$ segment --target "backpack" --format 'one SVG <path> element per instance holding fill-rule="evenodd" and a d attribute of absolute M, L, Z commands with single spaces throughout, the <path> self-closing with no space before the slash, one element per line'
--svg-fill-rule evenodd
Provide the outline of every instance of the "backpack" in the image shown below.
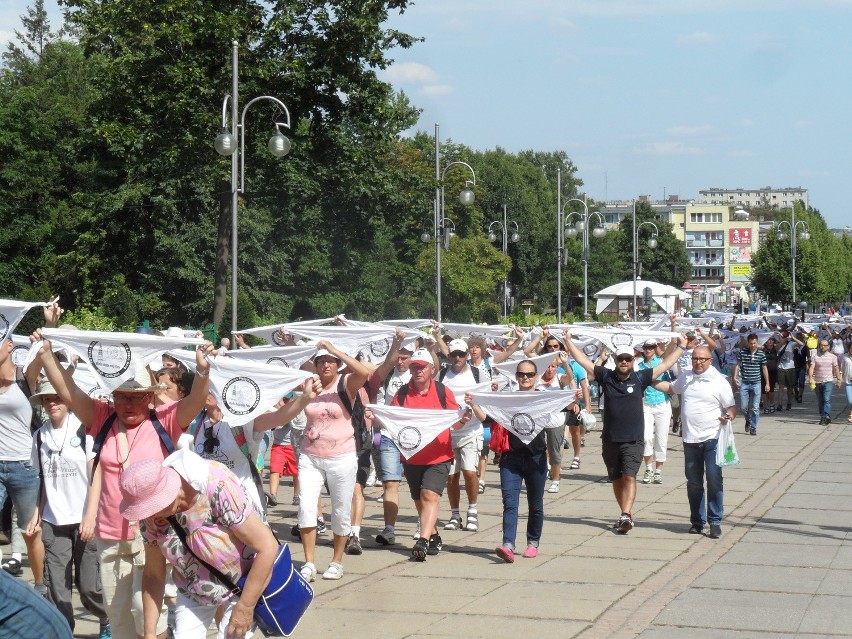
<path fill-rule="evenodd" d="M 469 364 L 468 364 L 475 381 L 478 384 L 480 380 L 480 369 Z M 449 369 L 448 367 L 444 367 L 439 371 L 438 381 L 443 382 Z"/>
<path fill-rule="evenodd" d="M 94 456 L 91 477 L 92 480 L 95 475 L 95 471 L 99 462 L 100 455 L 103 444 L 110 430 L 117 419 L 117 413 L 112 413 L 104 422 L 94 440 L 93 447 Z M 154 409 L 149 410 L 149 418 L 151 422 L 158 434 L 162 445 L 169 455 L 174 452 L 175 448 L 169 436 L 166 432 L 164 427 L 157 417 Z"/>
<path fill-rule="evenodd" d="M 372 448 L 373 439 L 371 430 L 367 425 L 363 403 L 360 396 L 360 392 L 355 396 L 354 404 L 350 401 L 345 386 L 345 378 L 341 375 L 338 382 L 337 391 L 338 395 L 343 406 L 350 415 L 356 447 L 356 451 L 358 455 Z"/>

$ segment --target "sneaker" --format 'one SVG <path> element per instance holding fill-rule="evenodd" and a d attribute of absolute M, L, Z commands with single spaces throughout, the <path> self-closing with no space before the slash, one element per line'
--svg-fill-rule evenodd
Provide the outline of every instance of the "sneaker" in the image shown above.
<path fill-rule="evenodd" d="M 722 536 L 721 525 L 716 525 L 710 524 L 710 530 L 709 537 L 713 539 L 718 539 Z"/>
<path fill-rule="evenodd" d="M 338 580 L 342 578 L 343 574 L 343 570 L 342 565 L 336 562 L 331 562 L 328 567 L 326 571 L 322 574 L 322 578 L 328 580 Z"/>
<path fill-rule="evenodd" d="M 703 526 L 697 525 L 692 525 L 689 529 L 689 534 L 695 534 L 699 535 L 703 534 Z"/>
<path fill-rule="evenodd" d="M 623 513 L 616 522 L 614 527 L 616 528 L 616 532 L 620 534 L 627 534 L 634 526 L 633 520 L 631 515 L 627 513 Z"/>
<path fill-rule="evenodd" d="M 486 487 L 485 481 L 479 481 L 478 488 L 478 494 L 484 494 Z"/>
<path fill-rule="evenodd" d="M 384 501 L 384 493 L 383 493 L 376 498 L 377 503 L 383 503 Z"/>
<path fill-rule="evenodd" d="M 4 571 L 13 576 L 20 576 L 22 573 L 22 569 L 21 562 L 14 558 L 10 558 L 3 561 L 0 565 Z"/>
<path fill-rule="evenodd" d="M 300 505 L 300 499 L 299 495 L 295 495 L 292 500 L 292 505 L 296 505 L 296 506 Z"/>
<path fill-rule="evenodd" d="M 825 419 L 825 425 L 828 425 L 832 423 L 832 420 L 830 416 L 826 416 Z"/>
<path fill-rule="evenodd" d="M 291 535 L 296 539 L 300 539 L 300 528 L 298 524 L 295 524 L 291 529 Z"/>
<path fill-rule="evenodd" d="M 327 531 L 327 527 L 325 523 L 322 519 L 317 519 L 317 535 L 319 535 L 323 534 Z"/>
<path fill-rule="evenodd" d="M 313 563 L 307 562 L 302 567 L 300 570 L 300 575 L 309 583 L 314 581 L 317 574 L 317 571 Z"/>
<path fill-rule="evenodd" d="M 559 481 L 553 481 L 548 489 L 549 494 L 550 493 L 558 493 L 559 491 Z"/>
<path fill-rule="evenodd" d="M 268 492 L 264 492 L 267 501 L 267 505 L 269 506 L 273 506 L 273 507 L 278 505 L 278 502 L 275 496 Z"/>
<path fill-rule="evenodd" d="M 522 556 L 525 558 L 533 558 L 537 557 L 538 553 L 537 547 L 533 546 L 528 546 L 524 552 Z"/>
<path fill-rule="evenodd" d="M 100 632 L 97 639 L 111 639 L 112 637 L 111 627 L 108 623 L 107 625 L 100 628 Z"/>
<path fill-rule="evenodd" d="M 48 589 L 46 585 L 42 582 L 43 583 L 36 583 L 33 587 L 37 593 L 46 598 L 49 597 L 48 593 Z"/>
<path fill-rule="evenodd" d="M 791 403 L 787 403 L 786 408 L 787 411 L 790 411 L 791 409 Z"/>
<path fill-rule="evenodd" d="M 775 408 L 776 412 L 783 412 L 783 408 L 782 405 L 777 405 Z"/>
<path fill-rule="evenodd" d="M 748 432 L 749 432 L 750 435 L 755 436 L 756 436 L 756 428 L 750 428 Z"/>
<path fill-rule="evenodd" d="M 376 536 L 376 542 L 380 545 L 386 546 L 395 544 L 395 533 L 393 528 L 389 526 L 385 526 L 381 533 Z"/>
<path fill-rule="evenodd" d="M 507 546 L 503 545 L 496 548 L 495 551 L 497 555 L 507 563 L 514 563 L 514 553 L 513 549 Z"/>
<path fill-rule="evenodd" d="M 478 531 L 478 526 L 477 513 L 468 512 L 466 519 L 467 519 L 465 527 L 466 531 L 474 532 Z"/>
<path fill-rule="evenodd" d="M 581 447 L 585 447 L 586 443 L 585 441 L 585 437 L 581 437 Z"/>
<path fill-rule="evenodd" d="M 424 538 L 419 538 L 415 543 L 411 551 L 412 557 L 417 561 L 424 562 L 429 548 L 429 541 Z"/>
<path fill-rule="evenodd" d="M 370 473 L 366 481 L 366 486 L 371 487 L 375 485 L 376 477 L 375 473 Z"/>
<path fill-rule="evenodd" d="M 662 477 L 660 472 L 655 472 L 653 476 L 653 483 L 656 484 L 662 484 Z"/>
<path fill-rule="evenodd" d="M 750 433 L 751 429 L 751 427 L 750 420 L 746 419 L 745 424 L 745 433 L 748 434 Z"/>
<path fill-rule="evenodd" d="M 643 476 L 642 482 L 645 484 L 650 484 L 653 478 L 653 471 L 650 469 L 646 469 Z"/>
<path fill-rule="evenodd" d="M 570 442 L 567 440 L 569 439 L 564 439 L 562 445 L 562 449 L 564 450 L 568 450 L 570 447 Z"/>
<path fill-rule="evenodd" d="M 462 522 L 459 516 L 453 515 L 446 525 L 444 527 L 445 530 L 458 530 L 462 529 Z"/>
<path fill-rule="evenodd" d="M 412 536 L 412 538 L 416 540 L 421 538 L 421 528 L 419 520 L 417 523 L 416 529 Z"/>
<path fill-rule="evenodd" d="M 428 542 L 427 554 L 433 556 L 438 554 L 442 548 L 442 540 L 439 534 L 432 534 Z"/>
<path fill-rule="evenodd" d="M 345 545 L 345 553 L 349 555 L 361 555 L 363 551 L 361 543 L 359 538 L 354 533 L 350 533 Z"/>
<path fill-rule="evenodd" d="M 574 457 L 572 461 L 569 468 L 572 470 L 575 470 L 580 469 L 581 465 L 581 461 L 579 457 Z"/>

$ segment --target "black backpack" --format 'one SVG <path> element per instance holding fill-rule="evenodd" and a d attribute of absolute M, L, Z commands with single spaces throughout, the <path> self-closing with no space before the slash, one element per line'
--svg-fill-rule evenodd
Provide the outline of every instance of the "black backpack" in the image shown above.
<path fill-rule="evenodd" d="M 371 430 L 367 425 L 363 403 L 360 396 L 360 392 L 355 396 L 354 404 L 350 401 L 345 386 L 345 381 L 344 376 L 340 376 L 337 388 L 337 392 L 343 406 L 349 413 L 353 429 L 353 434 L 355 441 L 357 455 L 372 448 L 373 439 Z"/>

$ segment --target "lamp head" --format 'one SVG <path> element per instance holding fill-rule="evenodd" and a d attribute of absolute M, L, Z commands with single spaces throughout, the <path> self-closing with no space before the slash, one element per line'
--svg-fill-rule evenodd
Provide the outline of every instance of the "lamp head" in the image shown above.
<path fill-rule="evenodd" d="M 805 240 L 809 240 L 810 238 L 810 233 L 806 231 L 802 231 L 799 236 L 800 239 Z"/>
<path fill-rule="evenodd" d="M 237 138 L 225 129 L 223 129 L 221 133 L 214 139 L 214 146 L 217 152 L 218 153 L 223 156 L 231 156 L 237 149 Z"/>
<path fill-rule="evenodd" d="M 602 227 L 595 227 L 592 232 L 594 236 L 595 237 L 600 238 L 605 236 L 606 235 L 606 231 L 607 230 Z"/>
<path fill-rule="evenodd" d="M 489 232 L 488 237 L 489 242 L 493 242 L 492 243 L 497 241 L 497 237 L 495 233 L 491 232 Z"/>
<path fill-rule="evenodd" d="M 472 189 L 466 186 L 461 191 L 459 195 L 459 200 L 463 206 L 467 206 L 472 205 L 475 200 L 475 195 Z"/>
<path fill-rule="evenodd" d="M 510 236 L 509 241 L 515 243 L 519 241 L 520 237 L 518 233 L 516 232 L 515 232 Z"/>
<path fill-rule="evenodd" d="M 427 232 L 424 231 L 421 235 L 420 237 L 421 241 L 425 243 L 429 243 L 431 239 L 431 234 Z"/>
<path fill-rule="evenodd" d="M 274 157 L 279 158 L 286 156 L 291 151 L 291 143 L 289 139 L 280 132 L 276 132 L 269 140 L 268 145 L 269 151 Z"/>
<path fill-rule="evenodd" d="M 657 239 L 655 237 L 652 237 L 648 240 L 647 244 L 649 248 L 654 249 L 657 247 L 658 243 Z"/>
<path fill-rule="evenodd" d="M 567 229 L 565 233 L 567 237 L 571 238 L 572 239 L 577 237 L 578 233 L 578 231 L 574 228 L 572 227 Z"/>

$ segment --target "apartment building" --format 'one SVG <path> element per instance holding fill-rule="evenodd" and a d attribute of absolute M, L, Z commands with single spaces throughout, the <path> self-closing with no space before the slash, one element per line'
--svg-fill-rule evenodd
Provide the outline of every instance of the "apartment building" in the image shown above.
<path fill-rule="evenodd" d="M 712 188 L 699 191 L 698 203 L 705 204 L 713 204 L 739 206 L 747 209 L 752 208 L 779 208 L 790 207 L 795 202 L 802 202 L 804 207 L 808 207 L 808 190 L 800 187 L 793 187 L 775 188 L 769 186 L 755 189 L 738 188 L 734 189 Z"/>

